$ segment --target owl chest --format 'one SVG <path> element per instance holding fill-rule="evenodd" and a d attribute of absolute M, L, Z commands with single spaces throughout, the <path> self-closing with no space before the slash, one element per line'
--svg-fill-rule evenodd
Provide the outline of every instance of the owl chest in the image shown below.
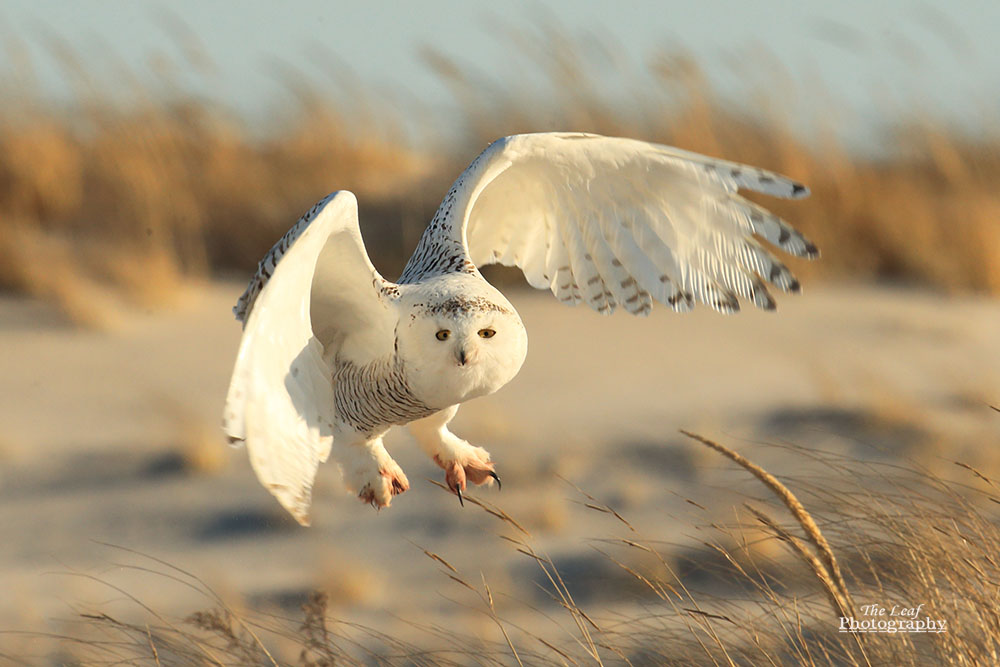
<path fill-rule="evenodd" d="M 407 381 L 404 366 L 395 358 L 385 360 L 378 360 L 362 366 L 348 362 L 336 364 L 333 376 L 335 406 L 338 418 L 359 432 L 370 433 L 392 425 L 401 425 L 430 415 L 438 411 L 417 399 Z"/>

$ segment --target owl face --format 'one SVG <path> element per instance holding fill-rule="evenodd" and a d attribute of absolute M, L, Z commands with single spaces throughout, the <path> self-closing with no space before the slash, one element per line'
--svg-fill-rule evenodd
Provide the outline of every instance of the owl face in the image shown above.
<path fill-rule="evenodd" d="M 409 316 L 402 318 L 397 329 L 398 352 L 404 364 L 407 380 L 417 397 L 429 405 L 442 408 L 494 392 L 512 379 L 517 374 L 526 356 L 527 338 L 523 324 L 513 307 L 497 291 L 498 301 L 487 297 L 450 296 L 429 304 L 422 304 L 412 309 Z"/>

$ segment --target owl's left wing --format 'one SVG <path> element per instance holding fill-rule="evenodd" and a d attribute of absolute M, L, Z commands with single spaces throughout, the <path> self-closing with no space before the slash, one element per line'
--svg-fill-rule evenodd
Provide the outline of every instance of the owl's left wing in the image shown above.
<path fill-rule="evenodd" d="M 490 145 L 459 178 L 442 207 L 454 208 L 439 233 L 464 246 L 474 265 L 497 263 L 521 268 L 532 287 L 550 289 L 562 302 L 586 303 L 599 312 L 612 312 L 618 305 L 635 314 L 648 314 L 654 299 L 678 310 L 689 310 L 696 299 L 722 312 L 737 312 L 740 296 L 767 310 L 776 306 L 764 282 L 795 292 L 800 284 L 761 242 L 768 242 L 795 256 L 818 257 L 817 248 L 788 224 L 736 193 L 741 187 L 784 198 L 802 198 L 809 193 L 804 186 L 777 174 L 652 143 L 580 133 L 543 133 L 506 137 Z"/>
<path fill-rule="evenodd" d="M 245 442 L 256 477 L 301 524 L 308 525 L 312 486 L 319 462 L 326 460 L 332 444 L 335 404 L 332 371 L 327 361 L 333 355 L 377 354 L 379 345 L 391 352 L 395 319 L 387 303 L 387 295 L 395 288 L 378 274 L 368 257 L 359 231 L 357 201 L 352 193 L 342 190 L 323 199 L 283 236 L 259 264 L 258 271 L 233 311 L 245 326 L 225 405 L 223 427 L 232 442 Z"/>

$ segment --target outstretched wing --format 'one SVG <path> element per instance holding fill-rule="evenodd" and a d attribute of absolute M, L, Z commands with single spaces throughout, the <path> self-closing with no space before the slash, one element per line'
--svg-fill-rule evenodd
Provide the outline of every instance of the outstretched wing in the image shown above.
<path fill-rule="evenodd" d="M 377 345 L 391 345 L 393 322 L 386 300 L 394 287 L 382 279 L 368 259 L 358 227 L 357 201 L 352 193 L 344 191 L 331 194 L 316 205 L 285 234 L 259 264 L 257 273 L 233 310 L 245 326 L 226 401 L 223 426 L 231 441 L 246 443 L 251 463 L 260 481 L 301 524 L 308 525 L 311 490 L 318 463 L 327 459 L 330 450 L 335 416 L 332 374 L 328 360 L 337 354 L 363 355 Z"/>
<path fill-rule="evenodd" d="M 573 304 L 584 302 L 600 312 L 612 312 L 618 305 L 635 314 L 647 314 L 654 300 L 685 311 L 697 300 L 723 312 L 737 312 L 741 296 L 768 310 L 776 306 L 764 282 L 795 292 L 800 284 L 760 241 L 766 241 L 795 256 L 818 257 L 817 248 L 788 224 L 736 193 L 741 187 L 788 199 L 807 196 L 805 186 L 767 171 L 647 142 L 577 133 L 548 133 L 511 136 L 492 143 L 460 177 L 445 203 L 453 212 L 443 217 L 437 233 L 453 245 L 462 244 L 475 265 L 498 263 L 521 268 L 532 287 L 549 289 L 562 301 Z"/>

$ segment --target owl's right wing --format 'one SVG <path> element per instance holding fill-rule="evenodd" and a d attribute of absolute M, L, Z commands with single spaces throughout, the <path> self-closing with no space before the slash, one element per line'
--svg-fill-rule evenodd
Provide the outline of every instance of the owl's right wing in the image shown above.
<path fill-rule="evenodd" d="M 244 330 L 225 405 L 223 427 L 231 442 L 245 442 L 257 478 L 301 524 L 308 525 L 312 486 L 318 464 L 329 456 L 335 417 L 331 356 L 377 354 L 379 346 L 391 348 L 395 317 L 389 304 L 395 287 L 380 276 L 366 254 L 358 224 L 357 202 L 353 194 L 342 190 L 323 199 L 292 227 L 260 262 L 257 273 L 235 307 L 236 318 L 244 322 Z"/>
<path fill-rule="evenodd" d="M 542 133 L 510 136 L 494 142 L 458 177 L 409 263 L 400 282 L 414 282 L 436 272 L 465 271 L 470 263 L 476 266 L 495 263 L 521 268 L 530 286 L 550 290 L 561 302 L 584 303 L 601 312 L 612 312 L 618 305 L 633 314 L 648 314 L 655 300 L 680 311 L 691 309 L 697 300 L 726 313 L 738 310 L 740 296 L 767 310 L 776 307 L 765 283 L 796 292 L 800 286 L 787 267 L 771 254 L 765 242 L 798 257 L 818 257 L 818 248 L 788 224 L 738 193 L 743 188 L 774 196 L 797 199 L 808 195 L 807 187 L 778 174 L 661 145 L 629 139 L 577 133 Z"/>

